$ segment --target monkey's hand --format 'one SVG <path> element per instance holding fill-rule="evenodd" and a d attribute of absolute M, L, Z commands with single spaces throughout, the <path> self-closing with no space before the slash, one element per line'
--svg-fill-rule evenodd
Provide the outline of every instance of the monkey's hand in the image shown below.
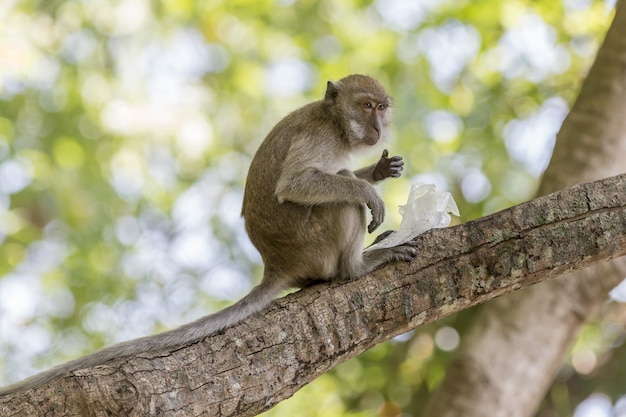
<path fill-rule="evenodd" d="M 370 185 L 371 191 L 366 197 L 366 204 L 371 211 L 372 216 L 372 220 L 368 227 L 368 232 L 371 233 L 384 221 L 385 213 L 385 209 L 383 201 L 373 188 L 372 189 Z"/>
<path fill-rule="evenodd" d="M 368 232 L 371 233 L 383 222 L 385 215 L 385 209 L 384 202 L 371 185 L 367 184 L 363 192 L 365 203 L 370 210 L 372 215 L 372 220 L 368 227 Z M 343 169 L 336 173 L 338 175 L 352 178 L 356 178 L 355 174 L 351 171 Z"/>
<path fill-rule="evenodd" d="M 389 177 L 396 178 L 400 177 L 402 172 L 404 163 L 401 156 L 397 155 L 390 158 L 388 156 L 388 150 L 385 148 L 380 159 L 374 168 L 373 173 L 373 177 L 374 181 L 380 181 Z"/>

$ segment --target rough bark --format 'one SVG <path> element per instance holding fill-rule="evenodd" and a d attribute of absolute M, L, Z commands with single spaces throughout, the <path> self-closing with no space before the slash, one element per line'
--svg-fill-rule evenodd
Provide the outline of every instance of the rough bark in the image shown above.
<path fill-rule="evenodd" d="M 314 286 L 278 300 L 260 314 L 211 337 L 172 351 L 159 351 L 113 360 L 104 365 L 76 371 L 33 389 L 16 392 L 0 399 L 0 414 L 4 416 L 144 416 L 148 415 L 205 416 L 253 416 L 271 407 L 334 366 L 392 337 L 476 304 L 566 272 L 626 254 L 626 174 L 577 186 L 477 220 L 450 228 L 433 230 L 417 237 L 420 254 L 413 262 L 391 264 L 359 280 Z"/>
<path fill-rule="evenodd" d="M 494 301 L 483 307 L 461 344 L 457 358 L 453 361 L 439 390 L 431 397 L 424 416 L 486 416 L 528 417 L 535 414 L 539 405 L 584 323 L 596 307 L 608 300 L 608 292 L 626 276 L 626 259 L 617 259 L 609 263 L 600 264 L 588 269 L 574 272 L 559 278 Z M 626 167 L 626 118 L 623 113 L 626 106 L 626 4 L 620 2 L 610 29 L 572 109 L 559 132 L 553 157 L 542 181 L 539 195 L 567 187 L 574 183 L 589 181 L 623 172 Z"/>

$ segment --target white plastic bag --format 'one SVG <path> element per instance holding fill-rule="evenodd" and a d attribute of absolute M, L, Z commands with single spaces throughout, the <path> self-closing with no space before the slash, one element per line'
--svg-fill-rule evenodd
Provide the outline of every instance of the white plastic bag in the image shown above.
<path fill-rule="evenodd" d="M 365 249 L 366 251 L 397 246 L 410 240 L 416 236 L 425 232 L 433 228 L 440 228 L 447 227 L 451 221 L 451 217 L 449 212 L 459 217 L 458 208 L 450 192 L 436 191 L 435 184 L 414 183 L 411 188 L 406 205 L 399 206 L 399 210 L 402 217 L 402 220 L 398 231 L 392 233 L 384 239 L 377 243 Z"/>

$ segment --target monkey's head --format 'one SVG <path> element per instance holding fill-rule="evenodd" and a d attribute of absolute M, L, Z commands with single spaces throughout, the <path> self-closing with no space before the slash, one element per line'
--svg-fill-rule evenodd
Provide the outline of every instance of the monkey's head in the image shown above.
<path fill-rule="evenodd" d="M 391 99 L 381 84 L 373 78 L 363 75 L 350 75 L 336 82 L 328 81 L 326 94 L 324 101 L 343 126 L 351 147 L 372 146 L 376 144 L 381 140 L 390 137 L 391 111 Z"/>

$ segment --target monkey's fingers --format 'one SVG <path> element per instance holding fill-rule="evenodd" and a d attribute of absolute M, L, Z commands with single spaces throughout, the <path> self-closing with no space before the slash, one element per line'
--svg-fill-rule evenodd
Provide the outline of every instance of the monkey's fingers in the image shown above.
<path fill-rule="evenodd" d="M 366 206 L 370 209 L 372 217 L 372 221 L 368 226 L 369 233 L 371 233 L 384 221 L 385 213 L 385 208 L 383 200 L 378 195 L 373 188 L 369 188 L 370 193 L 369 197 L 366 201 Z"/>
<path fill-rule="evenodd" d="M 389 175 L 393 178 L 397 178 L 401 176 L 403 169 L 403 164 L 399 164 L 401 165 L 391 165 L 389 168 Z"/>
<path fill-rule="evenodd" d="M 384 219 L 384 215 L 380 215 L 380 213 L 376 213 L 372 210 L 372 219 L 369 225 L 368 226 L 368 232 L 371 233 L 378 228 L 383 221 Z"/>
<path fill-rule="evenodd" d="M 388 158 L 388 155 L 389 153 L 387 149 L 384 149 L 382 153 L 382 158 L 384 159 Z"/>
<path fill-rule="evenodd" d="M 408 244 L 408 241 L 407 243 L 394 247 L 394 249 L 396 252 L 397 260 L 401 260 L 409 262 L 413 260 L 417 255 L 417 249 L 413 246 Z"/>
<path fill-rule="evenodd" d="M 371 233 L 379 227 L 382 223 L 384 219 L 384 211 L 382 212 L 374 213 L 374 211 L 372 211 L 372 220 L 368 226 L 368 232 Z"/>

